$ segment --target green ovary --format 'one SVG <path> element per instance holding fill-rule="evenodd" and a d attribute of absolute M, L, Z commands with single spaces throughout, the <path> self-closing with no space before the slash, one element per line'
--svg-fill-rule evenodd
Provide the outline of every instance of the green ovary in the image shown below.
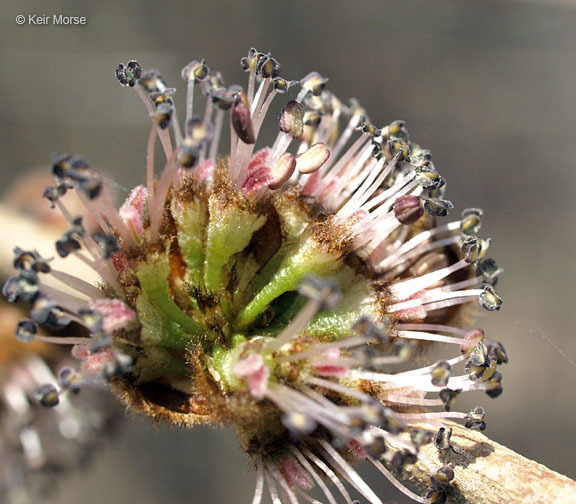
<path fill-rule="evenodd" d="M 289 325 L 306 300 L 295 291 L 306 275 L 330 276 L 338 283 L 343 295 L 341 304 L 331 311 L 321 311 L 304 330 L 308 336 L 323 341 L 328 341 L 346 336 L 355 320 L 364 315 L 378 317 L 378 300 L 372 284 L 365 275 L 344 264 L 342 254 L 337 248 L 318 243 L 310 231 L 310 220 L 300 209 L 296 210 L 284 201 L 269 208 L 252 208 L 238 196 L 230 198 L 228 188 L 227 198 L 215 190 L 210 197 L 195 196 L 184 201 L 174 199 L 169 207 L 176 226 L 176 235 L 165 239 L 164 252 L 149 253 L 135 269 L 140 288 L 135 307 L 140 321 L 139 350 L 136 355 L 135 374 L 138 382 L 142 383 L 173 375 L 193 377 L 198 370 L 189 370 L 190 352 L 201 355 L 202 368 L 224 393 L 243 385 L 232 371 L 235 362 L 254 352 L 261 352 L 264 344 Z M 257 231 L 271 225 L 267 220 L 273 212 L 280 239 L 274 245 L 254 236 Z M 275 368 L 270 355 L 262 354 L 271 371 Z M 270 247 L 264 255 L 256 247 Z"/>

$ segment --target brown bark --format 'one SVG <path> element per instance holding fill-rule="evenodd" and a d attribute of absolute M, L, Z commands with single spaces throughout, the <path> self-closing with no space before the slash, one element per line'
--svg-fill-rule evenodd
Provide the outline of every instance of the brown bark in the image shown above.
<path fill-rule="evenodd" d="M 460 425 L 452 422 L 442 422 L 453 429 L 451 443 L 454 449 L 440 451 L 432 444 L 422 447 L 420 452 L 421 456 L 415 464 L 406 466 L 404 478 L 420 487 L 429 486 L 430 469 L 436 470 L 443 466 L 449 466 L 455 471 L 455 477 L 448 492 L 447 504 L 576 504 L 576 482 L 533 461 L 528 459 L 493 441 L 479 432 L 467 429 Z"/>

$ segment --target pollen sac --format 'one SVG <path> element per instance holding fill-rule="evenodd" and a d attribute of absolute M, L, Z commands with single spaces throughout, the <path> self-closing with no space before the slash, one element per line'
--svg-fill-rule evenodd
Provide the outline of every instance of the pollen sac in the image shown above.
<path fill-rule="evenodd" d="M 442 484 L 446 484 L 454 480 L 455 475 L 454 471 L 451 467 L 447 466 L 443 466 L 435 473 L 434 478 Z"/>
<path fill-rule="evenodd" d="M 65 195 L 69 187 L 67 183 L 61 183 L 56 186 L 50 186 L 46 187 L 42 195 L 42 197 L 47 199 L 51 204 L 51 208 L 55 208 L 55 203 L 63 196 Z"/>
<path fill-rule="evenodd" d="M 277 189 L 290 179 L 296 168 L 296 159 L 291 153 L 285 152 L 278 160 L 274 166 L 270 171 L 270 180 L 268 187 L 273 190 Z"/>
<path fill-rule="evenodd" d="M 200 153 L 200 149 L 199 145 L 190 138 L 186 138 L 183 142 L 179 149 L 178 163 L 181 167 L 186 168 L 190 168 L 194 167 L 197 163 L 199 158 Z"/>
<path fill-rule="evenodd" d="M 390 155 L 388 156 L 389 158 L 394 157 L 399 160 L 406 160 L 410 158 L 411 148 L 407 141 L 403 139 L 399 140 L 389 140 L 386 144 L 386 148 Z M 435 189 L 442 186 L 444 182 L 440 176 L 436 174 L 439 179 L 436 183 L 440 183 L 440 179 L 443 183 L 437 187 L 434 187 Z M 428 179 L 426 184 L 430 184 L 430 179 Z"/>
<path fill-rule="evenodd" d="M 302 282 L 298 288 L 298 293 L 311 300 L 319 302 L 321 306 L 321 309 L 332 309 L 338 305 L 341 299 L 341 293 L 337 284 L 333 281 L 329 279 L 311 276 L 307 276 Z"/>
<path fill-rule="evenodd" d="M 304 413 L 299 411 L 290 411 L 282 416 L 281 420 L 283 424 L 294 438 L 298 438 L 304 435 L 310 434 L 318 427 L 314 420 Z"/>
<path fill-rule="evenodd" d="M 182 78 L 186 81 L 192 80 L 196 83 L 204 81 L 208 76 L 209 70 L 203 58 L 200 62 L 195 60 L 191 62 L 182 69 L 181 74 Z"/>
<path fill-rule="evenodd" d="M 481 217 L 483 214 L 483 210 L 476 208 L 470 208 L 464 210 L 461 215 L 460 233 L 461 232 L 466 235 L 473 235 L 477 234 L 480 229 L 482 224 Z"/>
<path fill-rule="evenodd" d="M 80 249 L 81 249 L 81 244 L 73 235 L 69 230 L 58 240 L 57 240 L 55 245 L 58 255 L 63 258 L 67 257 L 71 253 Z"/>
<path fill-rule="evenodd" d="M 458 396 L 462 391 L 461 389 L 454 390 L 446 388 L 439 391 L 439 397 L 442 401 L 444 405 L 445 411 L 450 411 L 453 404 Z"/>
<path fill-rule="evenodd" d="M 488 349 L 488 353 L 489 357 L 493 360 L 499 365 L 508 363 L 509 361 L 507 354 L 503 345 L 499 342 L 489 342 L 487 345 Z"/>
<path fill-rule="evenodd" d="M 54 303 L 44 296 L 38 295 L 34 300 L 31 306 L 30 313 L 31 318 L 38 324 L 44 324 L 51 329 L 58 330 L 63 328 L 70 324 L 71 320 L 70 316 L 64 311 L 62 307 Z"/>
<path fill-rule="evenodd" d="M 49 273 L 51 269 L 48 263 L 50 261 L 41 257 L 37 251 L 25 251 L 16 246 L 13 251 L 15 255 L 13 263 L 14 267 L 18 270 L 26 270 L 28 265 L 30 270 L 43 273 Z"/>
<path fill-rule="evenodd" d="M 315 96 L 320 96 L 326 87 L 328 79 L 323 76 L 317 72 L 312 72 L 300 80 L 301 87 L 309 91 Z"/>
<path fill-rule="evenodd" d="M 414 464 L 417 460 L 417 456 L 411 452 L 405 451 L 397 451 L 392 458 L 390 464 L 398 473 L 402 473 L 404 469 L 405 465 Z"/>
<path fill-rule="evenodd" d="M 478 406 L 470 411 L 466 417 L 467 420 L 465 424 L 465 427 L 470 429 L 483 431 L 486 427 L 486 423 L 484 421 L 485 415 L 485 411 L 482 407 Z"/>
<path fill-rule="evenodd" d="M 447 361 L 442 361 L 437 363 L 434 367 L 431 372 L 432 379 L 431 380 L 432 384 L 438 387 L 446 387 L 450 378 L 452 374 L 451 366 Z"/>
<path fill-rule="evenodd" d="M 497 283 L 499 275 L 503 272 L 503 269 L 499 267 L 495 260 L 490 258 L 486 258 L 479 262 L 478 266 L 478 270 L 482 275 L 485 282 L 494 287 Z"/>
<path fill-rule="evenodd" d="M 232 124 L 236 133 L 241 141 L 247 144 L 254 144 L 256 140 L 249 106 L 247 105 L 247 101 L 240 98 L 234 106 L 232 110 Z M 244 93 L 241 94 L 245 97 Z"/>
<path fill-rule="evenodd" d="M 248 56 L 241 59 L 241 66 L 242 70 L 249 72 L 254 70 L 255 71 L 258 61 L 263 55 L 256 50 L 255 48 L 251 48 L 248 53 Z"/>
<path fill-rule="evenodd" d="M 445 200 L 438 198 L 431 198 L 424 201 L 424 210 L 430 215 L 434 217 L 443 217 L 447 215 L 449 210 L 455 207 L 449 200 Z"/>
<path fill-rule="evenodd" d="M 132 362 L 132 358 L 125 354 L 119 352 L 115 354 L 114 359 L 105 363 L 102 369 L 102 375 L 105 380 L 110 381 L 131 372 L 133 369 Z"/>
<path fill-rule="evenodd" d="M 383 324 L 377 324 L 367 316 L 364 316 L 360 318 L 353 324 L 352 329 L 362 336 L 368 341 L 373 341 L 384 342 L 389 340 L 389 335 Z"/>
<path fill-rule="evenodd" d="M 262 56 L 258 59 L 256 67 L 256 73 L 260 75 L 263 78 L 274 78 L 279 76 L 281 67 L 279 62 L 268 53 L 268 54 Z"/>
<path fill-rule="evenodd" d="M 235 102 L 235 98 L 234 94 L 229 92 L 226 88 L 217 88 L 210 91 L 210 96 L 212 100 L 217 106 L 220 110 L 229 110 Z"/>
<path fill-rule="evenodd" d="M 372 440 L 362 446 L 368 455 L 374 458 L 380 458 L 386 452 L 387 448 L 383 437 L 378 436 L 374 436 Z"/>
<path fill-rule="evenodd" d="M 433 440 L 435 447 L 439 450 L 448 450 L 451 446 L 450 441 L 452 433 L 452 429 L 450 428 L 440 427 L 434 436 Z"/>
<path fill-rule="evenodd" d="M 158 125 L 161 129 L 165 129 L 169 126 L 173 113 L 173 107 L 170 103 L 162 102 L 156 106 L 156 110 L 155 112 L 154 119 Z"/>
<path fill-rule="evenodd" d="M 382 131 L 378 128 L 365 117 L 363 117 L 359 126 L 360 131 L 371 136 L 372 137 L 380 137 Z"/>
<path fill-rule="evenodd" d="M 431 442 L 434 433 L 432 432 L 417 428 L 411 428 L 410 431 L 410 439 L 412 443 L 417 449 Z"/>
<path fill-rule="evenodd" d="M 460 347 L 460 351 L 468 356 L 477 348 L 479 344 L 483 343 L 485 336 L 485 332 L 481 329 L 473 329 L 466 334 Z"/>
<path fill-rule="evenodd" d="M 19 321 L 15 331 L 15 335 L 18 340 L 26 343 L 34 340 L 36 334 L 38 330 L 37 326 L 32 320 L 28 319 L 24 319 Z"/>
<path fill-rule="evenodd" d="M 11 277 L 5 283 L 2 291 L 4 295 L 9 303 L 17 303 L 23 301 L 29 301 L 33 299 L 39 291 L 38 282 L 38 277 L 35 271 L 27 270 L 21 270 L 18 274 Z"/>
<path fill-rule="evenodd" d="M 423 188 L 429 190 L 435 190 L 441 188 L 445 183 L 444 179 L 436 172 L 436 170 L 428 166 L 421 166 L 416 168 L 416 178 Z"/>
<path fill-rule="evenodd" d="M 86 326 L 90 333 L 97 333 L 103 330 L 103 316 L 96 311 L 89 308 L 82 308 L 77 312 Z"/>
<path fill-rule="evenodd" d="M 176 90 L 175 88 L 166 88 L 166 90 L 153 92 L 149 94 L 149 98 L 153 101 L 153 103 L 157 106 L 162 103 L 167 103 L 173 106 L 173 101 L 172 96 L 175 94 Z"/>
<path fill-rule="evenodd" d="M 139 84 L 143 87 L 148 94 L 159 92 L 163 92 L 167 88 L 166 84 L 163 79 L 159 72 L 155 70 L 148 70 L 143 74 L 139 80 Z"/>
<path fill-rule="evenodd" d="M 296 158 L 296 168 L 303 174 L 309 174 L 314 172 L 321 168 L 328 159 L 330 155 L 330 151 L 326 144 L 320 142 L 313 145 L 306 151 L 300 154 Z"/>
<path fill-rule="evenodd" d="M 279 125 L 281 131 L 288 134 L 293 138 L 299 139 L 302 138 L 304 131 L 304 106 L 300 103 L 296 101 L 289 101 L 283 109 L 280 116 Z"/>
<path fill-rule="evenodd" d="M 46 408 L 51 408 L 59 404 L 59 395 L 58 391 L 54 385 L 50 384 L 43 384 L 36 389 L 34 396 L 40 405 Z"/>
<path fill-rule="evenodd" d="M 437 252 L 431 252 L 426 254 L 421 258 L 410 268 L 410 272 L 416 277 L 424 275 L 445 267 L 449 266 L 449 260 L 446 254 Z"/>
<path fill-rule="evenodd" d="M 461 248 L 465 261 L 470 264 L 477 265 L 485 251 L 482 240 L 475 236 L 467 236 L 462 244 Z"/>
<path fill-rule="evenodd" d="M 392 137 L 406 139 L 408 138 L 408 133 L 405 127 L 405 121 L 401 120 L 395 120 L 381 130 L 381 135 L 387 137 Z"/>
<path fill-rule="evenodd" d="M 82 376 L 78 372 L 71 368 L 65 368 L 60 371 L 59 376 L 59 382 L 62 389 L 70 390 L 73 393 L 78 393 L 84 380 Z"/>
<path fill-rule="evenodd" d="M 121 63 L 117 66 L 115 73 L 116 77 L 122 86 L 134 87 L 141 77 L 142 71 L 140 64 L 136 61 L 132 60 L 125 65 Z"/>
<path fill-rule="evenodd" d="M 53 153 L 51 160 L 51 170 L 53 175 L 59 179 L 63 179 L 67 177 L 78 179 L 84 171 L 90 168 L 86 160 L 80 156 L 65 153 L 60 155 Z"/>
<path fill-rule="evenodd" d="M 503 390 L 502 383 L 501 384 L 502 379 L 502 375 L 496 371 L 487 383 L 487 387 L 484 392 L 491 398 L 497 398 L 502 394 Z"/>
<path fill-rule="evenodd" d="M 489 311 L 496 311 L 500 309 L 502 304 L 502 299 L 499 297 L 491 286 L 485 286 L 482 292 L 479 297 L 479 302 L 482 307 Z"/>
<path fill-rule="evenodd" d="M 411 225 L 418 221 L 422 216 L 425 213 L 420 200 L 416 195 L 405 195 L 396 199 L 394 206 L 394 215 L 399 222 L 404 225 Z"/>
<path fill-rule="evenodd" d="M 113 254 L 121 250 L 117 239 L 114 235 L 103 233 L 98 233 L 93 235 L 93 238 L 96 242 L 101 248 L 103 252 L 104 259 L 108 259 Z"/>
<path fill-rule="evenodd" d="M 273 79 L 274 88 L 277 92 L 282 94 L 290 91 L 290 89 L 300 84 L 300 82 L 295 80 L 287 80 L 281 77 L 277 77 Z"/>

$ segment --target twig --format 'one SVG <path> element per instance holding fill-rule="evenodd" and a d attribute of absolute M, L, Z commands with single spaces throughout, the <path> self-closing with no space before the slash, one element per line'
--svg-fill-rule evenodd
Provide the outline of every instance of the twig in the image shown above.
<path fill-rule="evenodd" d="M 454 470 L 455 476 L 448 494 L 447 504 L 576 504 L 576 482 L 533 461 L 528 459 L 493 441 L 484 435 L 455 423 L 446 421 L 444 425 L 453 429 L 451 444 L 455 448 L 441 451 L 431 444 L 422 447 L 417 462 L 411 466 L 407 464 L 403 478 L 421 487 L 430 486 L 430 468 L 436 469 L 448 465 Z M 427 467 L 423 464 L 425 459 L 433 467 Z"/>

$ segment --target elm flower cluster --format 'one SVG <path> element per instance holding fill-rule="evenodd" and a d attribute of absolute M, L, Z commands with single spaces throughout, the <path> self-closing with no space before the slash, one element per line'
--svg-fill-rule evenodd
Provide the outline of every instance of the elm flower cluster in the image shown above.
<path fill-rule="evenodd" d="M 457 220 L 441 223 L 453 206 L 444 196 L 445 182 L 435 169 L 429 152 L 411 141 L 403 120 L 377 128 L 357 101 L 343 102 L 327 89 L 327 79 L 315 71 L 296 82 L 282 77 L 277 59 L 252 48 L 240 64 L 248 74 L 248 87 L 226 86 L 220 73 L 210 70 L 204 60 L 191 62 L 181 72 L 186 85 L 186 109 L 182 128 L 174 101 L 175 89 L 167 86 L 158 71 L 144 71 L 135 60 L 118 66 L 115 77 L 140 96 L 152 120 L 147 150 L 146 183 L 134 188 L 119 209 L 115 206 L 109 181 L 91 170 L 82 156 L 54 155 L 51 168 L 57 182 L 44 195 L 61 210 L 71 226 L 55 244 L 59 256 L 76 256 L 100 274 L 101 284 L 93 285 L 56 268 L 34 251 L 16 250 L 16 272 L 3 289 L 10 302 L 29 301 L 31 317 L 19 323 L 18 337 L 38 338 L 38 323 L 59 330 L 73 322 L 86 327 L 85 338 L 51 337 L 54 342 L 74 345 L 72 352 L 82 363 L 72 379 L 75 388 L 99 375 L 106 379 L 129 408 L 177 425 L 218 424 L 233 427 L 257 474 L 253 504 L 262 502 L 267 491 L 274 503 L 313 501 L 314 491 L 329 503 L 352 502 L 351 490 L 373 504 L 382 502 L 354 467 L 363 459 L 416 502 L 444 502 L 455 472 L 449 466 L 431 470 L 429 487 L 420 496 L 399 482 L 403 467 L 423 457 L 418 448 L 431 441 L 440 449 L 450 449 L 450 432 L 443 419 L 461 419 L 469 428 L 485 429 L 484 410 L 479 406 L 468 412 L 451 411 L 457 396 L 464 391 L 482 391 L 494 398 L 503 391 L 498 366 L 508 360 L 503 347 L 474 326 L 457 327 L 471 321 L 472 306 L 498 311 L 502 302 L 494 289 L 500 269 L 486 254 L 489 241 L 479 237 L 482 211 L 466 209 Z M 81 217 L 72 215 L 60 197 L 74 189 L 101 228 L 96 234 L 87 233 Z M 271 103 L 281 100 L 277 137 L 270 146 L 256 146 Z M 71 377 L 60 377 L 60 385 L 44 388 L 43 404 L 54 405 L 71 387 Z M 430 341 L 452 348 L 441 362 L 424 362 Z M 45 285 L 44 276 L 51 276 L 77 291 L 74 296 Z M 154 173 L 155 144 L 160 143 L 166 160 L 161 173 Z M 229 136 L 230 152 L 220 153 L 223 136 Z"/>
<path fill-rule="evenodd" d="M 62 397 L 60 406 L 56 412 L 48 411 L 42 407 L 54 397 L 50 383 L 56 380 L 55 374 L 59 369 L 63 376 L 73 377 L 74 361 L 64 347 L 59 347 L 40 341 L 26 343 L 15 340 L 10 330 L 22 315 L 21 311 L 4 303 L 0 304 L 0 501 L 9 504 L 23 504 L 37 502 L 41 497 L 52 493 L 58 475 L 67 473 L 85 465 L 103 439 L 113 432 L 120 411 L 108 392 L 99 387 L 92 387 L 76 397 Z"/>

